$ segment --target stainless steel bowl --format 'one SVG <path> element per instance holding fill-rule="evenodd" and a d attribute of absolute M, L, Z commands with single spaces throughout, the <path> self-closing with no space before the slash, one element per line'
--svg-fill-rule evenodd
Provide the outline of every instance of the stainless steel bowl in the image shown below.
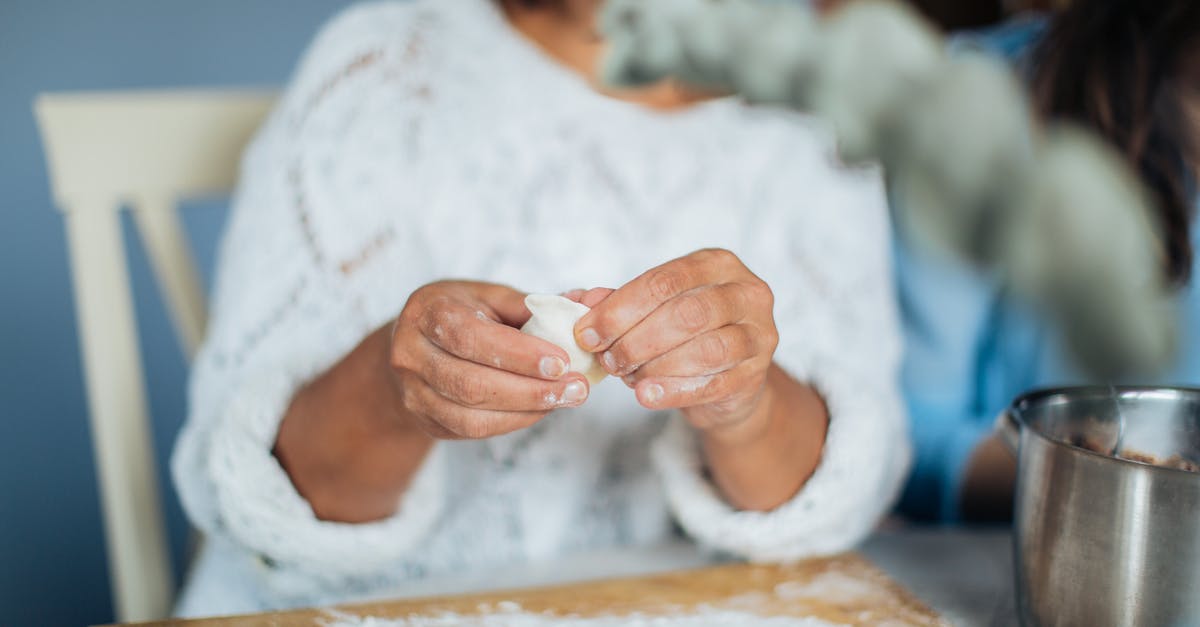
<path fill-rule="evenodd" d="M 1017 399 L 997 421 L 999 431 L 1019 453 L 1014 529 L 1018 608 L 1025 625 L 1100 627 L 1109 626 L 1200 626 L 1200 473 L 1121 458 L 1200 461 L 1200 389 L 1168 388 L 1070 388 L 1032 392 Z"/>

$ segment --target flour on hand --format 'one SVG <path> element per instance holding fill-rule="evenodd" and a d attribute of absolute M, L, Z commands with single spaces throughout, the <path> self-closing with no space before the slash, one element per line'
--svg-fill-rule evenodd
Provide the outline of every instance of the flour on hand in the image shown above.
<path fill-rule="evenodd" d="M 533 314 L 520 331 L 550 342 L 563 349 L 569 357 L 569 371 L 582 373 L 593 386 L 604 378 L 607 374 L 593 354 L 582 349 L 577 343 L 574 337 L 574 324 L 590 310 L 587 306 L 561 296 L 541 294 L 530 294 L 525 299 L 525 305 Z"/>

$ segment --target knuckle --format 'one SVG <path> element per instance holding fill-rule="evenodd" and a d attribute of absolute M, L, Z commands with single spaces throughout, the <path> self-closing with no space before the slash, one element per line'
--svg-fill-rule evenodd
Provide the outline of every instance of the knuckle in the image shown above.
<path fill-rule="evenodd" d="M 676 268 L 663 268 L 656 270 L 649 280 L 648 287 L 650 294 L 658 300 L 666 300 L 683 291 L 688 283 L 688 275 L 683 269 Z"/>
<path fill-rule="evenodd" d="M 460 404 L 471 407 L 477 407 L 485 403 L 489 397 L 488 389 L 482 380 L 474 377 L 454 376 L 447 383 L 448 390 Z"/>
<path fill-rule="evenodd" d="M 397 372 L 419 372 L 423 366 L 423 361 L 427 358 L 428 342 L 419 331 L 410 326 L 398 325 L 394 331 L 388 355 L 390 366 Z"/>
<path fill-rule="evenodd" d="M 554 408 L 561 399 L 557 390 L 551 386 L 542 385 L 530 390 L 527 397 L 528 407 L 540 410 L 549 410 Z"/>
<path fill-rule="evenodd" d="M 780 341 L 780 336 L 776 325 L 770 325 L 765 331 L 757 335 L 769 353 L 774 353 L 778 346 Z M 753 337 L 748 329 L 746 332 L 749 341 Z"/>
<path fill-rule="evenodd" d="M 439 299 L 428 311 L 427 321 L 435 336 L 442 337 L 446 334 L 458 328 L 459 321 L 457 313 L 448 307 L 446 303 Z"/>
<path fill-rule="evenodd" d="M 412 385 L 406 385 L 401 401 L 404 408 L 408 413 L 415 415 L 423 415 L 425 407 L 418 394 L 411 389 Z M 406 381 L 405 383 L 410 383 Z"/>
<path fill-rule="evenodd" d="M 727 262 L 732 261 L 737 261 L 737 257 L 734 253 L 727 249 L 721 248 L 712 248 L 707 250 L 711 256 L 712 255 L 714 259 Z"/>
<path fill-rule="evenodd" d="M 729 343 L 723 335 L 719 334 L 713 334 L 702 339 L 699 348 L 699 359 L 706 366 L 713 367 L 722 365 L 729 359 L 731 351 Z"/>
<path fill-rule="evenodd" d="M 757 335 L 753 329 L 748 325 L 744 324 L 739 324 L 731 328 L 729 342 L 734 345 L 739 352 L 744 354 L 752 352 L 757 342 Z"/>
<path fill-rule="evenodd" d="M 731 414 L 737 412 L 740 406 L 744 401 L 739 398 L 730 396 L 732 397 L 724 397 L 714 401 L 712 405 L 718 414 Z"/>
<path fill-rule="evenodd" d="M 409 327 L 414 326 L 420 322 L 420 314 L 422 308 L 414 305 L 415 293 L 410 298 L 398 315 L 396 323 L 397 328 L 408 326 Z"/>
<path fill-rule="evenodd" d="M 622 371 L 632 364 L 638 363 L 638 353 L 630 347 L 628 341 L 620 340 L 611 346 L 607 352 L 611 357 L 618 369 Z"/>
<path fill-rule="evenodd" d="M 679 297 L 674 309 L 675 322 L 685 330 L 693 332 L 706 328 L 710 322 L 713 315 L 712 306 L 708 300 L 698 295 L 691 294 Z"/>
<path fill-rule="evenodd" d="M 717 399 L 716 403 L 722 400 L 732 400 L 732 397 L 738 389 L 737 378 L 734 374 L 728 372 L 714 377 L 706 387 L 706 391 L 709 397 Z"/>
<path fill-rule="evenodd" d="M 448 349 L 454 353 L 463 356 L 470 356 L 475 355 L 479 340 L 477 331 L 466 326 L 460 327 L 456 326 L 451 328 L 447 334 L 447 339 Z"/>
<path fill-rule="evenodd" d="M 394 342 L 390 349 L 388 359 L 389 367 L 393 370 L 399 372 L 410 370 L 411 362 L 408 355 L 408 351 L 404 347 L 398 343 Z"/>
<path fill-rule="evenodd" d="M 774 292 L 766 282 L 756 276 L 751 286 L 751 292 L 754 297 L 766 304 L 766 307 L 773 308 L 775 300 Z"/>
<path fill-rule="evenodd" d="M 433 334 L 434 329 L 439 328 L 439 318 L 441 313 L 441 309 L 430 307 L 424 307 L 418 312 L 413 313 L 410 317 L 413 321 L 413 325 L 423 334 L 428 336 Z"/>
<path fill-rule="evenodd" d="M 424 302 L 428 300 L 432 290 L 430 284 L 419 287 L 410 294 L 404 307 L 403 312 L 410 312 L 420 310 L 424 308 Z"/>
<path fill-rule="evenodd" d="M 429 315 L 445 309 L 448 300 L 444 294 L 440 294 L 434 286 L 427 285 L 417 289 L 411 294 L 404 308 L 403 313 L 414 319 L 426 321 Z"/>
<path fill-rule="evenodd" d="M 710 264 L 718 265 L 722 266 L 740 262 L 737 256 L 729 250 L 722 248 L 709 248 L 700 250 L 696 255 L 697 260 Z"/>

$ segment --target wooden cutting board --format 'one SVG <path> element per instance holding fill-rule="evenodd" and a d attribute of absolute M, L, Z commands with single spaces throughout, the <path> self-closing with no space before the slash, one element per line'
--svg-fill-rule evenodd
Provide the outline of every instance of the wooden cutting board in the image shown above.
<path fill-rule="evenodd" d="M 831 623 L 858 626 L 945 626 L 945 621 L 857 553 L 838 556 L 786 565 L 734 564 L 658 575 L 491 593 L 351 605 L 329 610 L 301 610 L 235 617 L 150 623 L 146 625 L 201 627 L 247 627 L 265 625 L 281 627 L 316 627 L 327 624 L 334 617 L 368 617 L 395 619 L 451 613 L 468 616 L 514 608 L 516 603 L 523 611 L 561 616 L 682 615 L 705 608 L 735 611 L 766 617 L 817 618 Z"/>

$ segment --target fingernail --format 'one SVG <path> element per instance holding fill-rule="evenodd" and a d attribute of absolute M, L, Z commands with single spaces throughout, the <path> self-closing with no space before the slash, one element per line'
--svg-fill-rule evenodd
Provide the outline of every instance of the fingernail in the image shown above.
<path fill-rule="evenodd" d="M 626 375 L 626 376 L 622 378 L 623 383 L 630 387 L 636 386 L 636 381 L 634 375 Z"/>
<path fill-rule="evenodd" d="M 575 404 L 583 402 L 587 398 L 588 392 L 586 387 L 582 382 L 574 381 L 565 387 L 561 397 L 564 403 L 569 404 Z"/>
<path fill-rule="evenodd" d="M 543 376 L 551 378 L 556 378 L 560 377 L 567 372 L 567 366 L 563 360 L 554 356 L 545 356 L 539 362 L 539 370 Z"/>
<path fill-rule="evenodd" d="M 601 360 L 603 365 L 608 372 L 614 374 L 616 373 L 618 367 L 614 356 L 613 356 L 611 351 L 606 351 L 601 356 Z"/>
<path fill-rule="evenodd" d="M 600 345 L 600 337 L 597 331 L 593 328 L 585 328 L 580 334 L 580 340 L 582 348 L 589 350 L 596 348 Z"/>
<path fill-rule="evenodd" d="M 645 387 L 643 393 L 643 397 L 646 402 L 652 404 L 658 403 L 664 397 L 664 390 L 662 386 L 658 384 L 650 384 Z"/>

